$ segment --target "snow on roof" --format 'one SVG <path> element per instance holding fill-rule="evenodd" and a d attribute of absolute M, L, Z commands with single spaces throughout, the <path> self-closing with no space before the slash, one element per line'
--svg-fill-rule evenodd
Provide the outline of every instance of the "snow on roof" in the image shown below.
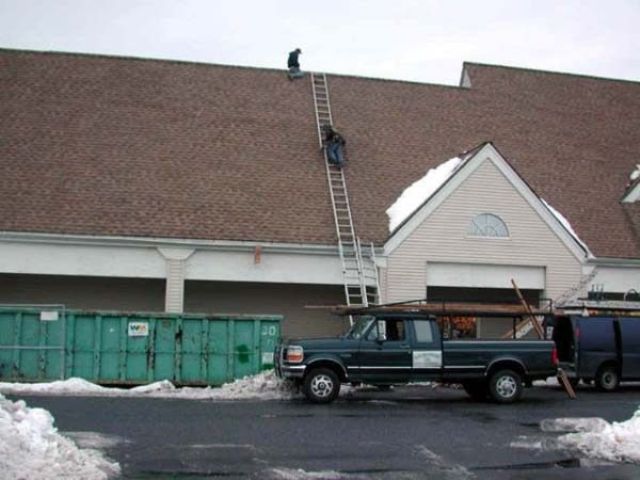
<path fill-rule="evenodd" d="M 54 426 L 54 419 L 47 410 L 40 408 L 28 408 L 24 401 L 9 401 L 0 394 L 0 466 L 3 478 L 21 479 L 23 478 L 97 480 L 112 478 L 120 475 L 120 466 L 105 459 L 99 451 L 91 449 L 79 449 L 73 441 L 59 434 Z"/>
<path fill-rule="evenodd" d="M 629 177 L 631 181 L 634 181 L 640 178 L 640 164 L 637 164 L 635 170 L 633 170 Z"/>
<path fill-rule="evenodd" d="M 458 157 L 455 157 L 429 170 L 424 177 L 410 185 L 386 211 L 389 218 L 389 231 L 392 232 L 400 225 L 437 191 L 452 175 L 464 160 Z"/>
<path fill-rule="evenodd" d="M 588 258 L 595 258 L 594 256 L 584 241 L 582 241 L 573 228 L 569 221 L 557 210 L 548 203 L 544 199 L 540 198 L 543 203 L 554 216 L 563 226 L 571 235 L 578 244 L 584 249 L 587 254 Z"/>

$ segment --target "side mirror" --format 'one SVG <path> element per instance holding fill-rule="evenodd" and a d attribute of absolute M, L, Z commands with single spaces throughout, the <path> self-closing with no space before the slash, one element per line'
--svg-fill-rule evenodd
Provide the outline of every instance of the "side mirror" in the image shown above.
<path fill-rule="evenodd" d="M 383 320 L 377 320 L 376 325 L 377 335 L 376 340 L 381 343 L 387 340 L 386 329 L 386 322 Z"/>

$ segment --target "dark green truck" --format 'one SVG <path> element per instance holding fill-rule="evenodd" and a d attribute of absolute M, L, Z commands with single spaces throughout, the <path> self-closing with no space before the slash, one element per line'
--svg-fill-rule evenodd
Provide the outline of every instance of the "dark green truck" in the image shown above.
<path fill-rule="evenodd" d="M 474 399 L 485 399 L 489 397 L 500 403 L 512 403 L 521 397 L 524 385 L 528 385 L 534 380 L 555 376 L 557 372 L 557 357 L 554 342 L 545 340 L 444 340 L 435 317 L 422 314 L 403 313 L 393 314 L 362 315 L 344 336 L 336 338 L 288 340 L 277 346 L 275 353 L 275 370 L 279 377 L 296 381 L 310 401 L 317 403 L 329 403 L 337 397 L 342 383 L 366 383 L 384 388 L 394 384 L 428 381 L 462 384 L 466 392 Z"/>

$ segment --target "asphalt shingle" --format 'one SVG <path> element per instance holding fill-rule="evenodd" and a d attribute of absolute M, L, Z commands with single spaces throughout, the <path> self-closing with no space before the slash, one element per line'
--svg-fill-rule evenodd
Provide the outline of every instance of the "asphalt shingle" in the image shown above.
<path fill-rule="evenodd" d="M 310 79 L 288 81 L 284 71 L 140 59 L 0 50 L 0 231 L 332 244 L 336 239 L 324 167 L 318 145 Z M 640 258 L 639 210 L 619 203 L 637 161 L 640 131 L 640 83 L 466 63 L 472 87 L 464 88 L 328 75 L 334 122 L 347 139 L 347 179 L 357 233 L 365 240 L 383 244 L 388 235 L 386 210 L 402 191 L 432 167 L 484 141 L 491 140 L 538 194 L 563 213 L 597 256 Z"/>

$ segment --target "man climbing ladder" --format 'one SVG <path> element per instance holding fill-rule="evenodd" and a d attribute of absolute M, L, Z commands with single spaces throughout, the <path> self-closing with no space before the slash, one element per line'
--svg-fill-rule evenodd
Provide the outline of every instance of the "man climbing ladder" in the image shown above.
<path fill-rule="evenodd" d="M 340 134 L 330 125 L 328 124 L 323 126 L 323 144 L 325 149 L 326 149 L 328 160 L 331 164 L 335 165 L 339 168 L 343 167 L 345 163 L 344 153 L 343 149 L 346 144 L 344 137 Z"/>

